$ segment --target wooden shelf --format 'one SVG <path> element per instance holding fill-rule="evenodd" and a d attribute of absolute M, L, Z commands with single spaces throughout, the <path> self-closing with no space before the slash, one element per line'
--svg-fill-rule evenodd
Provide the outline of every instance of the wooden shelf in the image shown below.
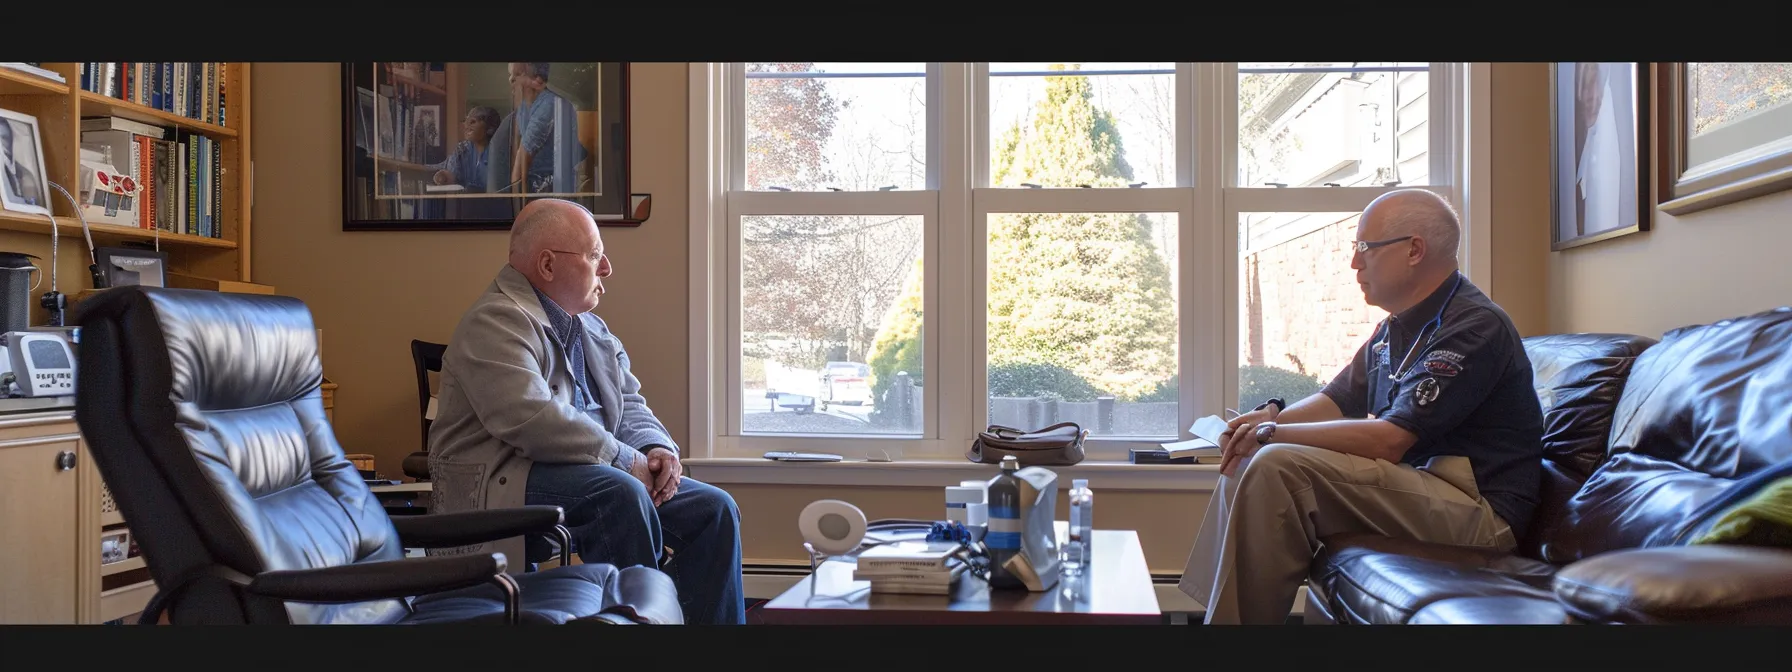
<path fill-rule="evenodd" d="M 415 78 L 393 72 L 392 79 L 397 82 L 401 82 L 407 85 L 415 87 L 422 90 L 444 95 L 447 93 L 444 88 Z"/>
<path fill-rule="evenodd" d="M 0 68 L 0 95 L 32 95 L 55 94 L 67 95 L 71 89 L 67 83 L 59 83 L 27 73 L 6 68 Z"/>
<path fill-rule="evenodd" d="M 152 579 L 141 582 L 104 591 L 100 593 L 100 603 L 99 622 L 106 622 L 142 612 L 155 593 L 156 585 Z"/>
<path fill-rule="evenodd" d="M 212 136 L 233 138 L 239 134 L 237 130 L 209 123 L 90 91 L 82 90 L 80 94 L 81 117 L 116 116 L 151 124 L 174 126 Z"/>
<path fill-rule="evenodd" d="M 101 576 L 108 576 L 136 569 L 140 569 L 146 567 L 146 562 L 144 557 L 140 555 L 114 563 L 106 564 L 101 564 Z"/>
<path fill-rule="evenodd" d="M 158 239 L 161 245 L 166 245 L 223 249 L 238 249 L 239 243 L 230 240 L 100 223 L 89 223 L 88 227 L 97 243 L 103 239 L 109 242 L 119 240 L 154 241 Z M 49 235 L 49 224 L 42 216 L 12 212 L 0 212 L 0 229 Z M 85 245 L 81 221 L 76 217 L 60 216 L 56 219 L 61 237 L 74 236 L 80 240 L 80 244 Z"/>

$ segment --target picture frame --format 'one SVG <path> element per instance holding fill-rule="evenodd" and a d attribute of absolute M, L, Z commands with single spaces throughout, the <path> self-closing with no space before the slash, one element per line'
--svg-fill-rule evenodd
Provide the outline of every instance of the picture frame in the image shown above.
<path fill-rule="evenodd" d="M 531 200 L 546 198 L 568 199 L 585 207 L 599 226 L 639 226 L 650 216 L 651 198 L 631 190 L 630 64 L 622 62 L 548 63 L 484 62 L 350 62 L 342 63 L 343 231 L 508 230 L 519 210 Z"/>
<path fill-rule="evenodd" d="M 1551 250 L 1559 251 L 1650 230 L 1655 209 L 1652 148 L 1651 63 L 1550 63 Z"/>
<path fill-rule="evenodd" d="M 0 210 L 50 216 L 52 206 L 48 173 L 45 166 L 40 126 L 35 116 L 7 109 L 0 109 Z"/>
<path fill-rule="evenodd" d="M 1658 185 L 1660 211 L 1677 216 L 1738 202 L 1792 188 L 1792 95 L 1788 95 L 1788 85 L 1792 85 L 1792 63 L 1662 63 L 1657 65 L 1659 133 L 1658 143 L 1662 151 Z"/>

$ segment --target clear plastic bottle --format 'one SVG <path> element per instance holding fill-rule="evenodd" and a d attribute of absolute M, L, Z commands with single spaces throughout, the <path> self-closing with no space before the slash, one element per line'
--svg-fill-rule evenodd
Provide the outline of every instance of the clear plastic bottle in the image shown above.
<path fill-rule="evenodd" d="M 1079 576 L 1086 571 L 1092 556 L 1093 508 L 1093 492 L 1088 486 L 1088 479 L 1074 479 L 1069 494 L 1069 504 L 1068 539 L 1063 549 L 1061 568 L 1063 574 L 1067 576 Z"/>

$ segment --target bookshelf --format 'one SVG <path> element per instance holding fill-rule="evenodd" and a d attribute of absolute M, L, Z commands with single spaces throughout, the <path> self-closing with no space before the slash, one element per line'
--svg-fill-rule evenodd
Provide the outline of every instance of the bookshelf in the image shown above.
<path fill-rule="evenodd" d="M 77 197 L 83 118 L 116 117 L 167 129 L 166 141 L 215 145 L 217 187 L 211 199 L 217 201 L 207 226 L 215 231 L 183 230 L 184 216 L 157 229 L 152 221 L 133 226 L 95 222 L 90 216 L 88 227 L 95 246 L 134 247 L 157 245 L 168 257 L 168 273 L 219 283 L 252 283 L 251 248 L 252 167 L 250 145 L 251 68 L 249 63 L 193 64 L 192 72 L 204 72 L 205 65 L 215 65 L 220 84 L 214 114 L 201 109 L 199 118 L 171 111 L 174 105 L 155 105 L 142 86 L 160 64 L 112 63 L 42 63 L 41 67 L 62 75 L 64 83 L 20 71 L 0 68 L 0 107 L 37 117 L 45 169 L 50 179 Z M 56 231 L 60 237 L 57 278 L 72 304 L 82 291 L 91 289 L 87 243 L 74 207 L 58 192 L 51 192 Z M 27 252 L 41 257 L 35 263 L 48 270 L 51 222 L 41 215 L 0 210 L 0 233 L 0 250 Z M 135 94 L 121 84 L 108 87 L 103 77 L 83 79 L 83 68 L 103 73 L 117 72 L 117 80 L 138 82 Z M 32 324 L 43 324 L 47 314 L 33 306 Z M 131 170 L 125 165 L 114 165 L 121 173 Z M 47 282 L 30 298 L 48 289 Z"/>

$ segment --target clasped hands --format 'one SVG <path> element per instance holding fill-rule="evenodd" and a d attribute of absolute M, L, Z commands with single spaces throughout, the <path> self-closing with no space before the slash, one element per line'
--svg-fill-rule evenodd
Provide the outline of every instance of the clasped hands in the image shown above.
<path fill-rule="evenodd" d="M 630 468 L 630 473 L 642 481 L 648 490 L 654 506 L 659 506 L 673 497 L 676 493 L 682 478 L 682 468 L 678 455 L 671 450 L 660 446 L 655 446 L 645 453 L 645 459 L 635 459 Z"/>
<path fill-rule="evenodd" d="M 1233 476 L 1238 464 L 1243 460 L 1252 456 L 1261 447 L 1256 438 L 1256 428 L 1263 423 L 1274 421 L 1281 409 L 1275 404 L 1269 404 L 1262 408 L 1245 413 L 1231 419 L 1227 424 L 1228 429 L 1220 434 L 1221 454 L 1220 473 L 1228 477 Z"/>

